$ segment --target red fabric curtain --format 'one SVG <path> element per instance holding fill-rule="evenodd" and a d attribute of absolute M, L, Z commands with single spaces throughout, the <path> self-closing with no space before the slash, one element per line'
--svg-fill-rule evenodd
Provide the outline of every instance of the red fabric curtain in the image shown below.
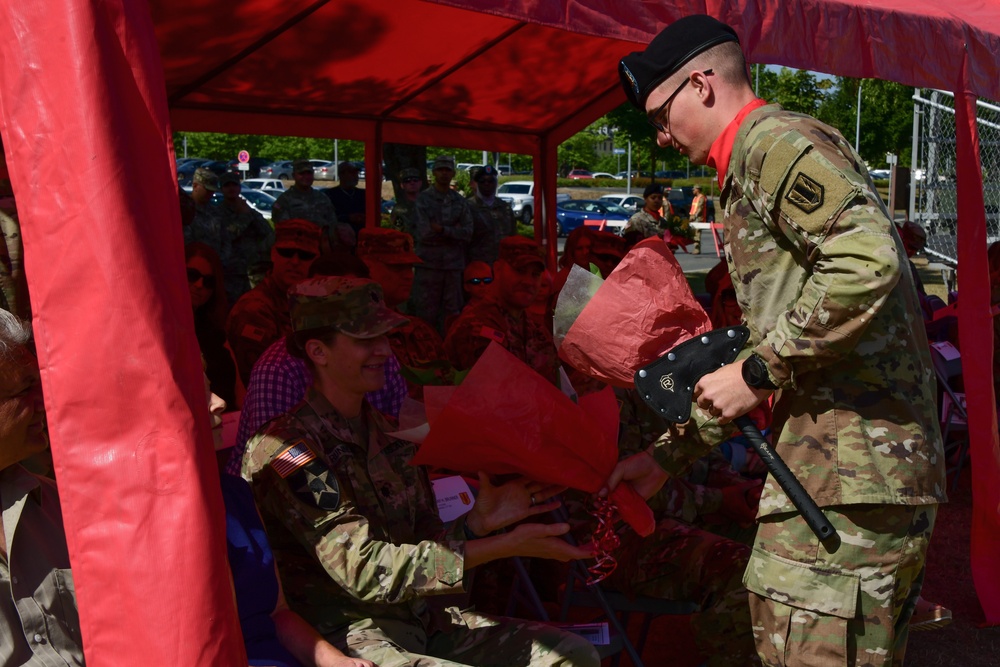
<path fill-rule="evenodd" d="M 246 665 L 226 560 L 223 513 L 189 297 L 185 287 L 181 232 L 162 68 L 147 3 L 124 0 L 65 1 L 24 0 L 6 4 L 0 15 L 0 121 L 25 241 L 27 274 L 54 459 L 77 592 L 87 663 L 97 665 Z"/>
<path fill-rule="evenodd" d="M 986 226 L 976 110 L 976 97 L 968 90 L 967 69 L 963 65 L 955 94 L 957 151 L 958 260 L 963 276 L 958 318 L 963 370 L 968 407 L 972 463 L 973 511 L 970 553 L 974 583 L 988 624 L 1000 623 L 1000 461 L 994 390 L 990 371 L 993 357 L 992 332 L 993 323 L 990 314 L 990 286 L 988 278 Z"/>

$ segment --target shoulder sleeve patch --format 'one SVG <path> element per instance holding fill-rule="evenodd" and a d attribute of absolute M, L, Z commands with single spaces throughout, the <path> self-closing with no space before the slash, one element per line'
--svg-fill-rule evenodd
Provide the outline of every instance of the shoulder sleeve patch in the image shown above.
<path fill-rule="evenodd" d="M 806 213 L 812 213 L 823 205 L 824 197 L 824 186 L 803 172 L 799 172 L 795 176 L 785 195 L 786 200 Z"/>
<path fill-rule="evenodd" d="M 294 442 L 271 461 L 270 466 L 274 473 L 283 479 L 295 496 L 306 505 L 312 506 L 324 511 L 332 511 L 337 509 L 340 503 L 340 492 L 338 480 L 335 475 L 326 465 L 301 439 Z"/>
<path fill-rule="evenodd" d="M 241 338 L 248 339 L 257 342 L 263 342 L 266 333 L 262 328 L 249 324 L 245 324 L 239 334 Z"/>

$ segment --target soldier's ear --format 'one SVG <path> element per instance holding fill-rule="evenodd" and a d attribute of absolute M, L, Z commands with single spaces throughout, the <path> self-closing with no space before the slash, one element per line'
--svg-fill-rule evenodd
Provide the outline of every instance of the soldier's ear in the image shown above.
<path fill-rule="evenodd" d="M 305 351 L 310 360 L 318 367 L 326 366 L 328 362 L 327 352 L 329 348 L 318 339 L 309 339 L 305 344 Z"/>

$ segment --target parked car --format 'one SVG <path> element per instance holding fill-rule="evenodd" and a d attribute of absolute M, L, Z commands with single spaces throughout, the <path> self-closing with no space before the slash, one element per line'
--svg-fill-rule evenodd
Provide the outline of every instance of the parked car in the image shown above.
<path fill-rule="evenodd" d="M 891 173 L 891 169 L 873 169 L 868 171 L 873 180 L 886 180 L 890 179 Z"/>
<path fill-rule="evenodd" d="M 261 188 L 259 191 L 269 195 L 276 199 L 286 192 L 286 190 L 281 190 L 273 188 Z"/>
<path fill-rule="evenodd" d="M 674 213 L 682 217 L 688 217 L 693 199 L 693 189 L 690 185 L 689 186 L 673 187 L 667 193 L 667 198 L 674 210 Z M 715 220 L 715 211 L 714 204 L 711 197 L 707 197 L 706 212 L 706 219 L 711 222 Z"/>
<path fill-rule="evenodd" d="M 316 180 L 338 180 L 337 165 L 334 161 L 317 161 L 309 160 L 313 165 L 314 176 Z"/>
<path fill-rule="evenodd" d="M 635 212 L 642 209 L 645 204 L 644 200 L 641 196 L 621 194 L 608 194 L 600 197 L 599 201 L 608 201 L 634 213 Z"/>
<path fill-rule="evenodd" d="M 206 168 L 219 176 L 227 172 L 227 163 L 209 160 L 191 160 L 177 167 L 177 176 L 178 180 L 191 179 L 197 168 Z"/>
<path fill-rule="evenodd" d="M 564 236 L 580 226 L 587 226 L 614 232 L 619 235 L 633 213 L 609 201 L 593 200 L 571 200 L 562 202 L 557 205 L 556 215 L 559 231 L 559 235 Z"/>
<path fill-rule="evenodd" d="M 249 178 L 242 181 L 242 184 L 244 188 L 259 190 L 271 189 L 281 191 L 286 190 L 285 184 L 280 179 L 268 178 Z"/>
<path fill-rule="evenodd" d="M 593 172 L 592 177 L 596 179 L 598 178 L 615 179 L 616 176 L 607 172 Z"/>
<path fill-rule="evenodd" d="M 256 178 L 260 176 L 261 169 L 265 166 L 272 163 L 273 159 L 258 157 L 251 157 L 248 163 L 249 167 L 246 171 L 239 170 L 239 160 L 235 159 L 231 160 L 228 165 L 228 171 L 246 176 L 248 178 Z"/>
<path fill-rule="evenodd" d="M 580 179 L 593 179 L 594 177 L 593 173 L 587 170 L 581 169 L 574 169 L 568 173 L 566 178 L 575 180 Z"/>
<path fill-rule="evenodd" d="M 669 170 L 665 171 L 658 171 L 654 172 L 655 178 L 660 179 L 664 179 L 685 178 L 687 175 L 685 171 L 681 170 Z"/>
<path fill-rule="evenodd" d="M 271 163 L 262 167 L 259 177 L 266 178 L 292 180 L 292 160 L 284 160 Z"/>
<path fill-rule="evenodd" d="M 276 199 L 269 194 L 250 188 L 241 188 L 240 197 L 267 220 L 271 219 L 273 205 Z M 222 193 L 218 192 L 213 194 L 211 201 L 216 204 L 222 203 L 223 198 Z"/>
<path fill-rule="evenodd" d="M 497 196 L 511 204 L 515 217 L 526 225 L 530 224 L 533 218 L 534 204 L 534 181 L 508 181 L 498 186 Z M 556 194 L 557 204 L 562 201 L 570 200 L 569 194 Z"/>

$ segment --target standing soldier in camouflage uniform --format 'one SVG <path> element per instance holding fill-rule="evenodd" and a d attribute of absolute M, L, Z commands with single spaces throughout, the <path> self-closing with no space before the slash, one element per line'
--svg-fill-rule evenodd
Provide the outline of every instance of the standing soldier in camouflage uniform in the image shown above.
<path fill-rule="evenodd" d="M 480 261 L 492 265 L 497 259 L 501 240 L 516 233 L 516 224 L 510 204 L 496 196 L 498 181 L 497 171 L 491 164 L 477 170 L 473 181 L 477 184 L 477 192 L 469 201 L 473 217 L 473 234 L 466 253 L 467 262 Z"/>
<path fill-rule="evenodd" d="M 471 368 L 491 342 L 496 342 L 533 368 L 552 383 L 557 384 L 558 357 L 551 334 L 534 318 L 528 316 L 525 311 L 533 302 L 538 291 L 541 274 L 545 269 L 544 250 L 537 242 L 520 236 L 512 236 L 501 240 L 498 259 L 494 265 L 494 278 L 490 295 L 466 308 L 452 326 L 445 341 L 445 347 L 454 365 L 462 370 Z"/>
<path fill-rule="evenodd" d="M 195 211 L 191 224 L 183 228 L 185 244 L 196 241 L 207 244 L 217 252 L 224 267 L 229 263 L 231 254 L 231 241 L 223 224 L 220 208 L 211 202 L 212 195 L 219 190 L 219 180 L 216 174 L 205 168 L 197 168 L 193 174 L 191 197 L 195 204 Z"/>
<path fill-rule="evenodd" d="M 420 170 L 409 167 L 401 170 L 399 174 L 399 182 L 403 197 L 396 201 L 390 215 L 390 224 L 393 229 L 407 233 L 412 237 L 416 231 L 415 222 L 415 214 L 417 197 L 421 190 L 422 182 Z"/>
<path fill-rule="evenodd" d="M 290 287 L 306 278 L 313 261 L 319 256 L 321 229 L 311 221 L 294 219 L 280 222 L 275 226 L 275 241 L 271 251 L 272 269 L 262 282 L 241 297 L 232 308 L 227 323 L 227 337 L 244 385 L 248 385 L 253 364 L 272 343 L 291 332 L 288 310 L 287 294 Z"/>
<path fill-rule="evenodd" d="M 415 279 L 411 304 L 415 314 L 423 318 L 441 332 L 445 316 L 460 312 L 463 302 L 462 275 L 465 265 L 465 249 L 472 236 L 473 228 L 472 216 L 467 201 L 450 187 L 455 171 L 454 159 L 449 156 L 438 156 L 433 163 L 434 182 L 432 187 L 420 193 L 417 198 L 413 237 L 417 254 L 424 262 L 415 268 Z"/>
<path fill-rule="evenodd" d="M 666 223 L 661 212 L 663 206 L 664 196 L 662 186 L 656 183 L 652 183 L 645 188 L 643 195 L 645 203 L 644 207 L 631 216 L 622 231 L 623 237 L 633 231 L 641 234 L 643 239 L 662 234 L 662 230 L 666 227 Z"/>
<path fill-rule="evenodd" d="M 765 664 L 902 665 L 907 637 L 907 623 L 920 589 L 925 555 L 939 503 L 945 501 L 944 456 L 935 411 L 934 376 L 916 294 L 900 240 L 860 158 L 838 132 L 808 116 L 788 112 L 755 98 L 735 31 L 711 17 L 700 15 L 683 18 L 663 30 L 644 52 L 629 54 L 618 66 L 629 101 L 648 114 L 661 146 L 672 145 L 696 163 L 718 168 L 730 274 L 751 333 L 752 355 L 703 377 L 694 389 L 699 411 L 690 423 L 667 432 L 652 451 L 622 461 L 609 480 L 610 488 L 625 478 L 646 496 L 708 449 L 704 441 L 719 441 L 718 426 L 746 413 L 774 394 L 774 447 L 838 531 L 839 545 L 820 544 L 778 485 L 768 479 L 760 503 L 758 532 L 746 574 L 758 651 Z M 705 410 L 718 420 L 715 429 L 704 422 Z"/>
<path fill-rule="evenodd" d="M 218 207 L 222 225 L 230 241 L 231 251 L 228 264 L 223 264 L 226 295 L 230 304 L 235 302 L 251 288 L 249 278 L 250 271 L 268 258 L 275 233 L 264 217 L 240 197 L 241 183 L 239 176 L 228 172 L 219 179 L 223 200 Z"/>
<path fill-rule="evenodd" d="M 384 305 L 381 290 L 373 281 L 355 278 L 316 278 L 297 285 L 291 293 L 292 349 L 312 367 L 315 381 L 303 402 L 270 423 L 248 443 L 241 475 L 250 481 L 268 533 L 289 604 L 333 644 L 383 667 L 413 665 L 424 667 L 470 665 L 524 666 L 575 665 L 595 667 L 600 663 L 592 646 L 581 638 L 552 627 L 511 619 L 493 618 L 455 608 L 435 612 L 424 598 L 463 591 L 468 570 L 504 556 L 527 555 L 564 560 L 590 557 L 590 550 L 572 546 L 558 537 L 569 529 L 566 524 L 523 523 L 501 535 L 490 534 L 559 505 L 548 500 L 561 489 L 520 479 L 495 488 L 484 474 L 474 509 L 446 529 L 441 523 L 425 469 L 408 465 L 417 446 L 385 435 L 392 427 L 364 400 L 364 393 L 378 389 L 384 380 L 382 366 L 391 351 L 385 334 L 405 320 Z"/>
<path fill-rule="evenodd" d="M 292 165 L 295 184 L 278 197 L 272 208 L 272 223 L 276 224 L 287 219 L 306 219 L 318 225 L 324 230 L 324 251 L 327 244 L 332 248 L 352 248 L 356 241 L 353 230 L 348 224 L 338 222 L 332 202 L 323 192 L 312 187 L 314 180 L 313 165 L 306 159 L 294 160 Z"/>

